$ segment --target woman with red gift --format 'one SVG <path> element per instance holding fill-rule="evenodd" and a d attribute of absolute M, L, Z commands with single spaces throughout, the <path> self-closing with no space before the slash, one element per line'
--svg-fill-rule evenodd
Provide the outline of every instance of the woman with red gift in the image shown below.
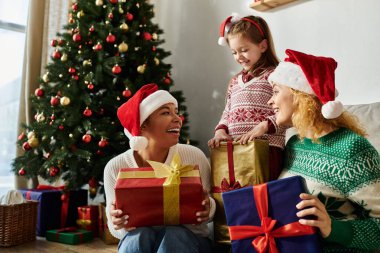
<path fill-rule="evenodd" d="M 210 189 L 210 165 L 202 151 L 195 147 L 178 143 L 182 123 L 178 114 L 177 101 L 170 93 L 164 90 L 159 90 L 155 84 L 149 84 L 144 86 L 117 110 L 118 117 L 130 142 L 130 149 L 110 160 L 106 166 L 104 174 L 104 185 L 107 203 L 108 225 L 111 233 L 120 240 L 118 251 L 122 253 L 181 252 L 202 252 L 206 253 L 211 252 L 211 244 L 207 222 L 212 219 L 215 211 L 215 201 L 207 195 Z M 183 164 L 189 164 L 198 165 L 203 187 L 206 193 L 202 204 L 205 208 L 196 213 L 198 225 L 191 224 L 174 226 L 164 226 L 125 228 L 132 217 L 115 207 L 115 186 L 119 170 L 123 168 L 130 168 L 151 167 L 148 161 L 153 161 L 165 164 L 170 164 L 177 153 Z"/>
<path fill-rule="evenodd" d="M 298 134 L 290 138 L 286 145 L 285 166 L 280 178 L 298 175 L 302 176 L 305 180 L 307 188 L 311 194 L 304 193 L 300 195 L 301 200 L 296 207 L 300 210 L 297 215 L 301 224 L 313 226 L 318 228 L 322 237 L 323 248 L 325 252 L 369 252 L 380 248 L 380 199 L 377 194 L 380 190 L 380 157 L 375 148 L 364 138 L 365 134 L 364 130 L 351 115 L 344 111 L 343 105 L 335 99 L 337 93 L 335 86 L 334 74 L 337 64 L 334 59 L 325 57 L 318 57 L 291 50 L 286 50 L 287 57 L 268 78 L 274 88 L 274 94 L 269 102 L 272 106 L 276 113 L 276 121 L 278 125 L 293 127 L 297 130 Z"/>

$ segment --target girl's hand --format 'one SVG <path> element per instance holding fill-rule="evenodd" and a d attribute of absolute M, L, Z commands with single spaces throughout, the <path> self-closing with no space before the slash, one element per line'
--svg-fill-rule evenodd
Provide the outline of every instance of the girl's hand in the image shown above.
<path fill-rule="evenodd" d="M 318 227 L 323 238 L 325 238 L 329 236 L 331 232 L 331 219 L 326 209 L 324 204 L 315 196 L 306 193 L 302 193 L 299 197 L 303 200 L 296 205 L 297 209 L 305 209 L 297 212 L 297 216 L 301 218 L 305 216 L 312 215 L 317 218 L 313 220 L 307 219 L 300 219 L 299 222 L 304 225 L 315 226 L 313 227 Z"/>
<path fill-rule="evenodd" d="M 205 222 L 209 220 L 210 206 L 210 201 L 208 192 L 205 189 L 204 191 L 204 195 L 205 197 L 203 201 L 202 200 L 202 204 L 204 207 L 204 211 L 200 211 L 196 213 L 198 223 L 199 222 Z"/>
<path fill-rule="evenodd" d="M 219 147 L 221 141 L 225 141 L 232 140 L 232 137 L 226 133 L 227 132 L 223 129 L 217 129 L 219 130 L 215 131 L 215 135 L 214 138 L 210 139 L 208 142 L 208 146 L 211 148 Z"/>
<path fill-rule="evenodd" d="M 124 228 L 127 223 L 128 225 L 129 216 L 127 215 L 122 216 L 122 210 L 118 209 L 115 209 L 115 202 L 112 202 L 110 206 L 110 210 L 109 210 L 111 218 L 112 223 L 115 230 L 118 230 Z M 136 228 L 134 227 L 130 228 L 126 228 L 127 231 L 130 231 Z"/>
<path fill-rule="evenodd" d="M 249 141 L 253 141 L 256 137 L 259 137 L 267 133 L 268 129 L 268 122 L 266 121 L 262 121 L 252 130 L 249 132 L 240 136 L 241 137 L 236 138 L 235 141 L 239 141 L 241 145 L 242 144 L 247 144 Z"/>

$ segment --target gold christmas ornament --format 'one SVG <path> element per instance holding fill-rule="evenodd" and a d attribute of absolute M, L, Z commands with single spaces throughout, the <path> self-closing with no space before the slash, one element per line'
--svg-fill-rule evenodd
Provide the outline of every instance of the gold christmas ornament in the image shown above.
<path fill-rule="evenodd" d="M 61 61 L 63 62 L 67 61 L 68 57 L 66 53 L 63 53 L 61 57 Z"/>
<path fill-rule="evenodd" d="M 65 96 L 60 99 L 60 104 L 64 106 L 65 106 L 69 105 L 71 101 L 70 102 L 70 98 L 69 98 Z"/>
<path fill-rule="evenodd" d="M 69 135 L 70 138 L 73 138 L 73 134 L 71 132 Z"/>
<path fill-rule="evenodd" d="M 137 71 L 142 74 L 145 72 L 146 68 L 145 64 L 141 65 L 137 67 Z"/>
<path fill-rule="evenodd" d="M 96 0 L 95 2 L 96 6 L 102 6 L 103 4 L 103 0 Z"/>
<path fill-rule="evenodd" d="M 123 10 L 120 6 L 119 8 L 119 13 L 122 14 L 125 12 Z"/>
<path fill-rule="evenodd" d="M 119 43 L 118 49 L 120 53 L 123 53 L 127 51 L 128 49 L 128 45 L 123 41 L 120 45 Z"/>
<path fill-rule="evenodd" d="M 152 39 L 155 40 L 159 39 L 158 38 L 158 35 L 155 33 L 152 34 Z"/>
<path fill-rule="evenodd" d="M 62 78 L 63 76 L 63 74 L 59 74 L 59 77 Z"/>
<path fill-rule="evenodd" d="M 41 122 L 45 121 L 45 117 L 43 113 L 39 113 L 41 114 L 37 114 L 36 120 L 37 122 Z"/>
<path fill-rule="evenodd" d="M 118 27 L 120 28 L 122 32 L 127 32 L 129 30 L 129 26 L 125 23 L 123 23 Z"/>
<path fill-rule="evenodd" d="M 49 76 L 48 78 L 49 72 L 46 72 L 43 76 L 42 78 L 44 82 L 49 82 Z"/>
<path fill-rule="evenodd" d="M 160 63 L 159 59 L 155 57 L 154 60 L 156 65 L 159 65 Z"/>
<path fill-rule="evenodd" d="M 82 9 L 81 11 L 77 13 L 77 16 L 79 20 L 82 16 L 84 16 L 85 15 Z"/>
<path fill-rule="evenodd" d="M 91 66 L 92 66 L 92 62 L 90 58 L 89 60 L 85 60 L 83 61 L 83 65 L 84 67 Z"/>
<path fill-rule="evenodd" d="M 32 138 L 28 140 L 28 142 L 30 146 L 30 147 L 34 148 L 38 146 L 39 145 L 39 141 L 38 138 L 34 137 L 32 137 Z"/>

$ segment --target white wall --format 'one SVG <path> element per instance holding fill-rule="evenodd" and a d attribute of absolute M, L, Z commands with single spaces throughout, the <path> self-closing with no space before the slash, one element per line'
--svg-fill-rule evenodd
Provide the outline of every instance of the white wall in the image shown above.
<path fill-rule="evenodd" d="M 224 98 L 228 80 L 240 69 L 234 61 L 228 48 L 217 46 L 219 24 L 234 11 L 242 15 L 257 15 L 265 18 L 271 29 L 278 56 L 282 60 L 285 56 L 284 50 L 289 48 L 311 54 L 332 57 L 339 63 L 336 73 L 336 84 L 340 93 L 339 98 L 344 104 L 360 104 L 380 101 L 380 66 L 379 62 L 380 54 L 380 0 L 300 0 L 292 4 L 274 9 L 268 12 L 258 12 L 247 7 L 252 0 L 154 0 L 156 17 L 154 21 L 164 30 L 163 37 L 167 42 L 162 46 L 173 54 L 165 61 L 173 65 L 172 74 L 175 84 L 174 89 L 183 90 L 187 100 L 186 104 L 190 115 L 190 130 L 191 138 L 198 140 L 203 151 L 208 152 L 206 143 L 213 135 L 213 130 L 219 119 L 224 106 Z"/>

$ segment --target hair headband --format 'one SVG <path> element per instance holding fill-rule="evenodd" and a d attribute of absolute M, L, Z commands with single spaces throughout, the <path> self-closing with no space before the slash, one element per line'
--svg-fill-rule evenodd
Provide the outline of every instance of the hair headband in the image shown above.
<path fill-rule="evenodd" d="M 265 37 L 264 34 L 263 30 L 261 28 L 258 24 L 258 23 L 248 18 L 244 18 L 238 17 L 240 16 L 235 13 L 228 17 L 221 23 L 220 28 L 220 36 L 218 40 L 218 44 L 222 46 L 226 46 L 227 45 L 227 41 L 225 36 L 228 32 L 232 25 L 236 23 L 241 20 L 243 20 L 249 22 L 255 26 L 260 33 L 262 37 Z"/>

